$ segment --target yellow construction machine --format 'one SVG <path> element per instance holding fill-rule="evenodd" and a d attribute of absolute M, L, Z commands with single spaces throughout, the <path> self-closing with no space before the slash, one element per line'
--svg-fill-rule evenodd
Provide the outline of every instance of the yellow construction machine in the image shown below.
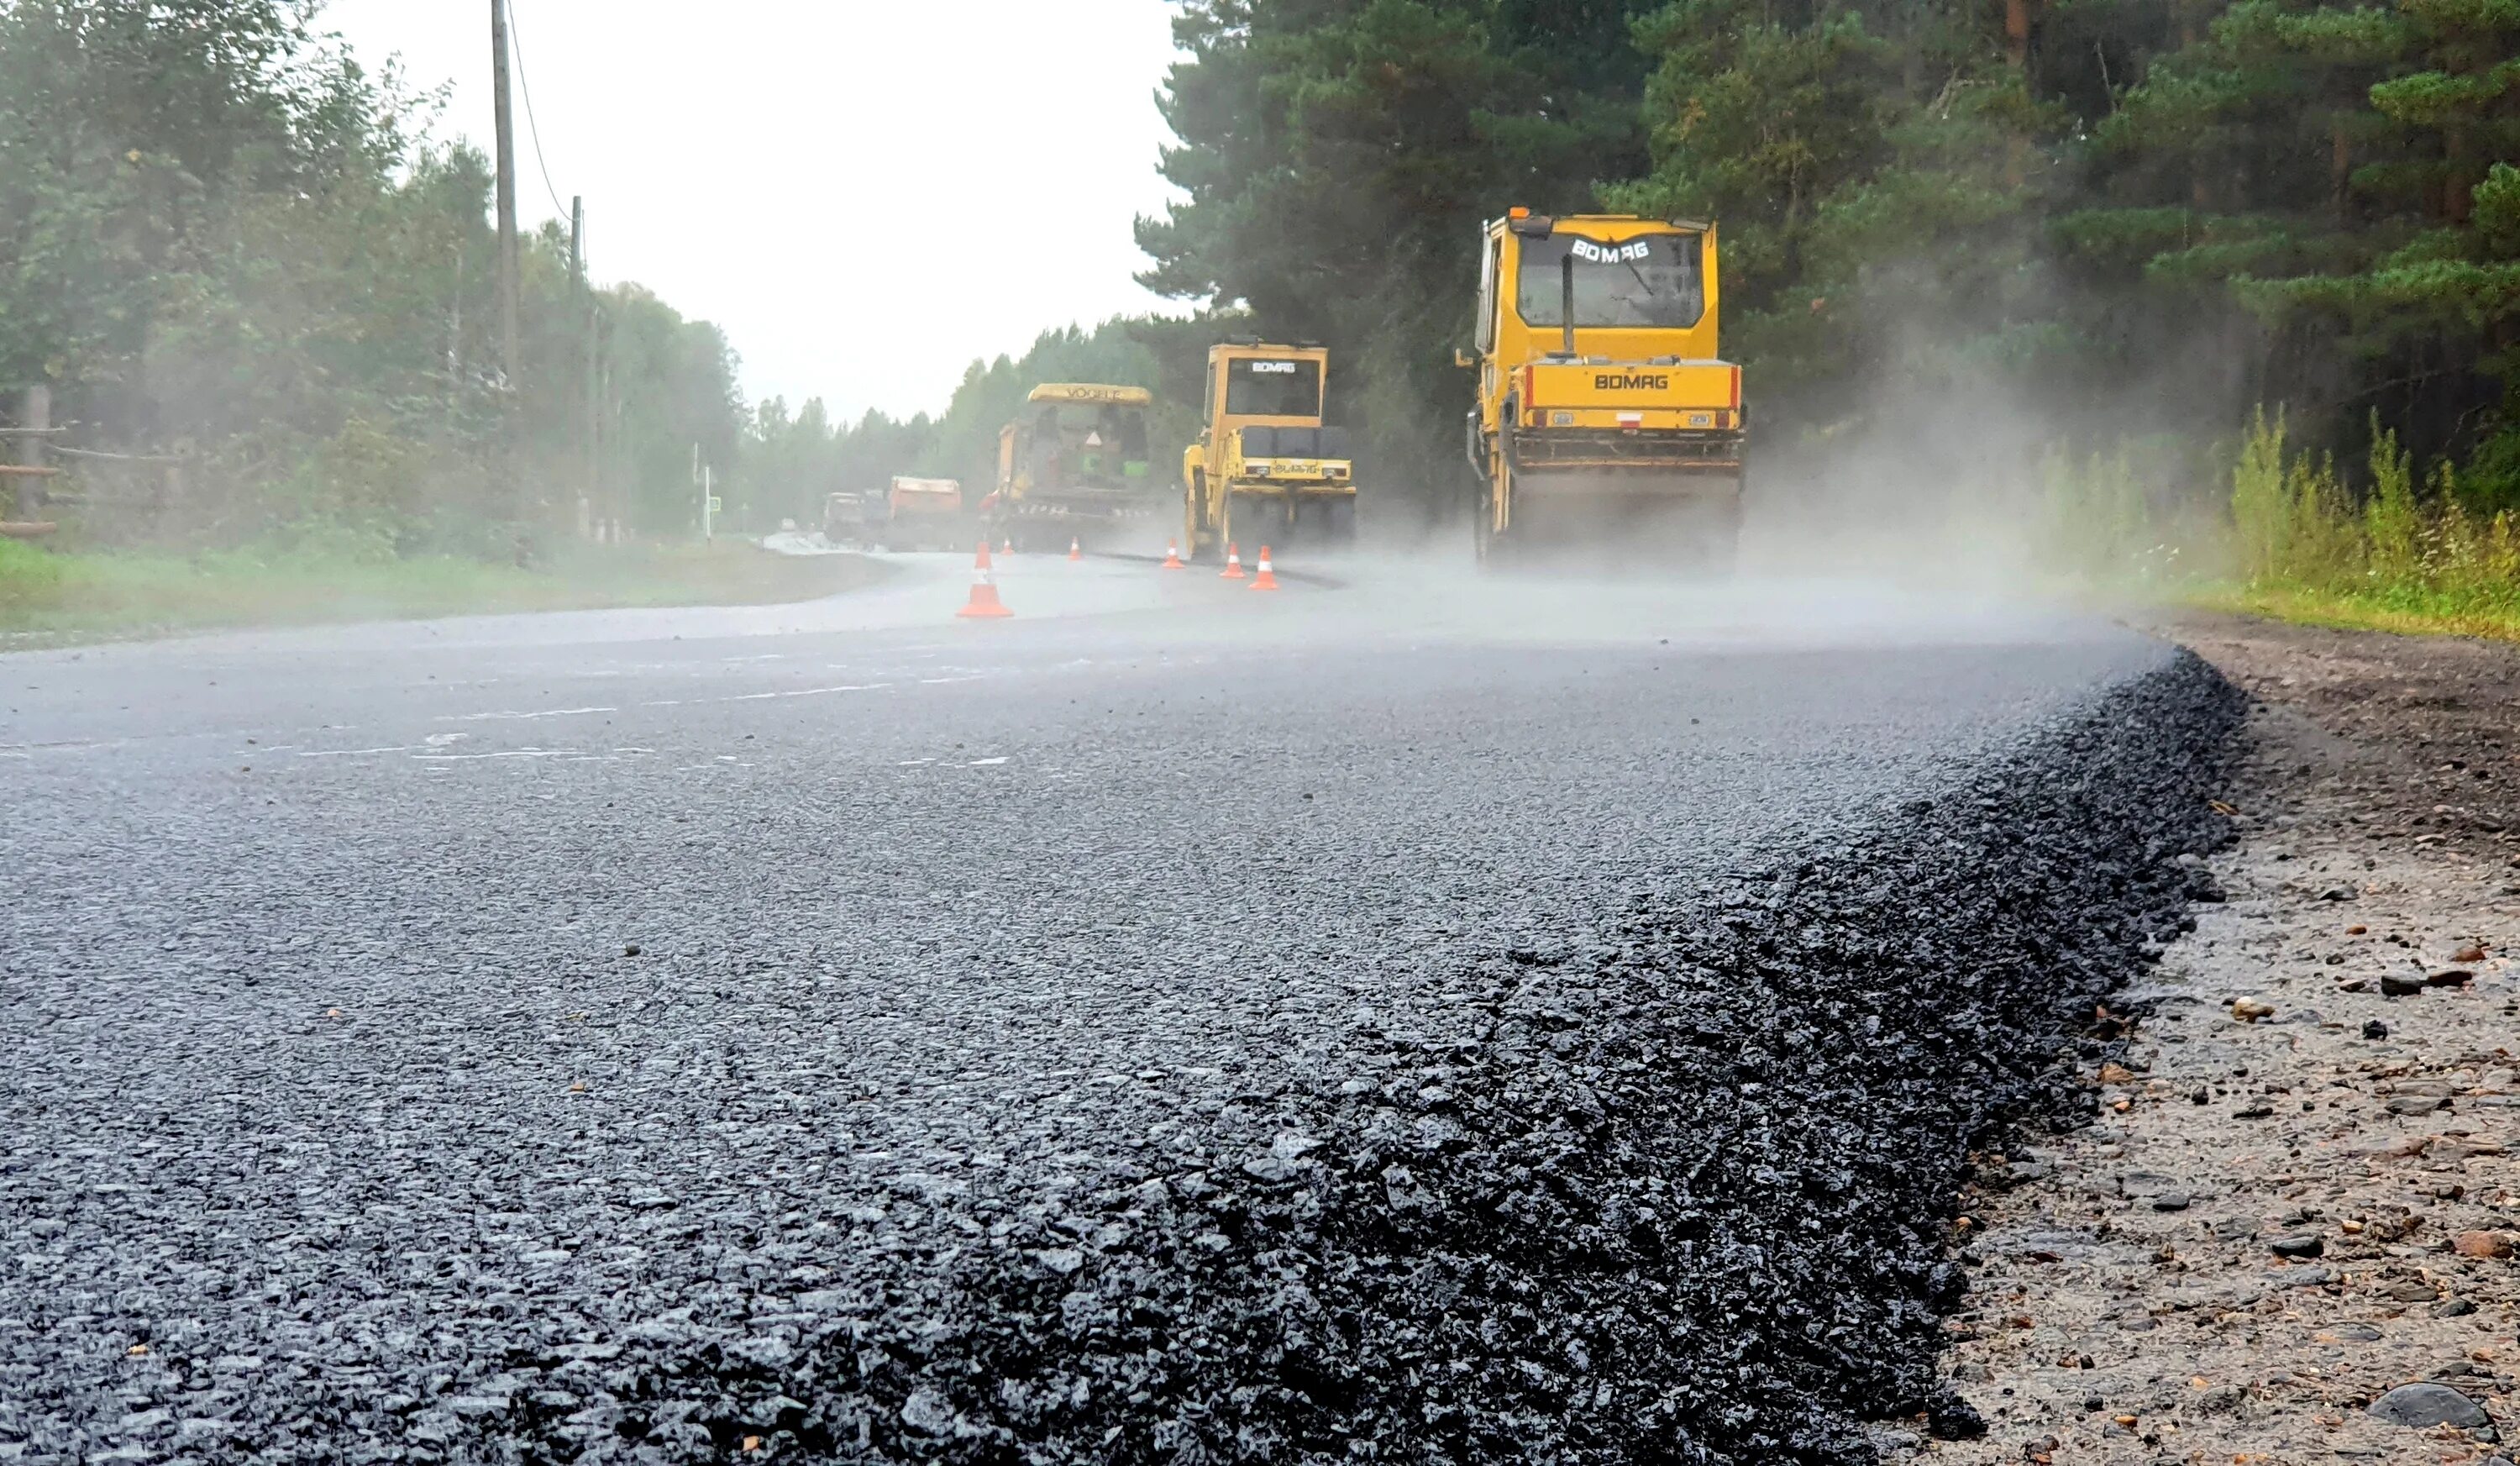
<path fill-rule="evenodd" d="M 1642 553 L 1693 571 L 1723 573 L 1732 564 L 1741 518 L 1745 435 L 1740 367 L 1718 359 L 1718 242 L 1712 224 L 1610 215 L 1542 216 L 1517 207 L 1485 230 L 1475 350 L 1457 353 L 1457 364 L 1478 369 L 1477 402 L 1467 421 L 1467 453 L 1476 476 L 1475 543 L 1482 564 L 1548 545 Z"/>
<path fill-rule="evenodd" d="M 981 506 L 993 535 L 1027 549 L 1066 549 L 1073 540 L 1105 550 L 1126 539 L 1159 540 L 1167 495 L 1152 468 L 1146 418 L 1153 397 L 1146 388 L 1094 384 L 1045 384 L 1032 389 L 1022 413 L 1001 431 L 996 491 Z"/>
<path fill-rule="evenodd" d="M 1185 452 L 1185 554 L 1221 558 L 1231 543 L 1249 558 L 1264 544 L 1276 548 L 1343 548 L 1354 539 L 1357 490 L 1345 429 L 1323 424 L 1328 351 L 1319 345 L 1277 345 L 1246 338 L 1214 346 L 1209 353 L 1202 434 Z"/>

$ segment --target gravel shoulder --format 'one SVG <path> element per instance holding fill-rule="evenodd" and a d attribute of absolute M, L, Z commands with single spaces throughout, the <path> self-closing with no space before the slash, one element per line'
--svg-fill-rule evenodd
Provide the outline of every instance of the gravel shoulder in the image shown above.
<path fill-rule="evenodd" d="M 2520 1434 L 2519 1276 L 2520 1211 L 2520 648 L 2210 619 L 2167 627 L 2251 695 L 2250 734 L 2233 800 L 2239 844 L 2203 863 L 2225 898 L 2198 906 L 2192 935 L 2167 947 L 2151 980 L 2126 993 L 2135 1028 L 2124 1050 L 2085 1069 L 2088 1128 L 1980 1158 L 1959 1229 L 1971 1294 L 1951 1322 L 1946 1374 L 1992 1427 L 1979 1441 L 1895 1442 L 1940 1462 L 2456 1462 L 2507 1457 Z"/>

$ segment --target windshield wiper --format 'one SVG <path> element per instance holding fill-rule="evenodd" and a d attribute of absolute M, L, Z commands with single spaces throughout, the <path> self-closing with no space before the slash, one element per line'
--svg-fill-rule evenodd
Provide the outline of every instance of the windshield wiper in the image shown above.
<path fill-rule="evenodd" d="M 1562 258 L 1562 292 L 1561 310 L 1562 332 L 1562 355 L 1570 359 L 1576 356 L 1575 316 L 1575 257 L 1571 245 Z"/>

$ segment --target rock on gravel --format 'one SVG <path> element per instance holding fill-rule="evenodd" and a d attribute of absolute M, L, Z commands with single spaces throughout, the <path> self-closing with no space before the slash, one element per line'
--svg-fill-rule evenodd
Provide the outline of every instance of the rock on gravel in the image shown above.
<path fill-rule="evenodd" d="M 2446 1386 L 2430 1382 L 2409 1384 L 2391 1390 L 2368 1407 L 2370 1416 L 2390 1424 L 2412 1429 L 2424 1429 L 2446 1425 L 2472 1432 L 2492 1425 L 2490 1414 L 2477 1401 Z"/>

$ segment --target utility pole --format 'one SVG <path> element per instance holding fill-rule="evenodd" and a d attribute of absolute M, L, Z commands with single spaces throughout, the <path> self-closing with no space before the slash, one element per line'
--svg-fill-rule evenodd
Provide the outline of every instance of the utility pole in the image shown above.
<path fill-rule="evenodd" d="M 704 542 L 713 542 L 713 520 L 717 507 L 713 479 L 713 465 L 702 463 L 701 444 L 695 442 L 693 446 L 693 481 L 700 490 L 701 525 Z"/>
<path fill-rule="evenodd" d="M 519 363 L 519 258 L 517 216 L 515 143 L 510 86 L 510 53 L 506 0 L 491 0 L 497 169 L 498 285 L 502 325 L 503 367 L 511 390 L 515 390 Z"/>
<path fill-rule="evenodd" d="M 581 537 L 601 538 L 594 520 L 599 511 L 594 453 L 596 427 L 593 390 L 595 324 L 588 296 L 585 257 L 585 215 L 582 196 L 572 196 L 569 244 L 570 255 L 570 307 L 582 312 L 586 326 L 585 350 L 589 386 L 582 411 L 580 441 L 583 474 L 578 512 Z"/>
<path fill-rule="evenodd" d="M 605 322 L 600 301 L 589 299 L 587 317 L 588 321 L 585 390 L 588 425 L 588 460 L 586 468 L 592 497 L 598 508 L 598 520 L 604 527 L 598 537 L 616 544 L 625 538 L 626 506 L 613 503 L 615 495 L 606 492 L 602 464 L 605 450 L 604 373 L 603 361 Z"/>

